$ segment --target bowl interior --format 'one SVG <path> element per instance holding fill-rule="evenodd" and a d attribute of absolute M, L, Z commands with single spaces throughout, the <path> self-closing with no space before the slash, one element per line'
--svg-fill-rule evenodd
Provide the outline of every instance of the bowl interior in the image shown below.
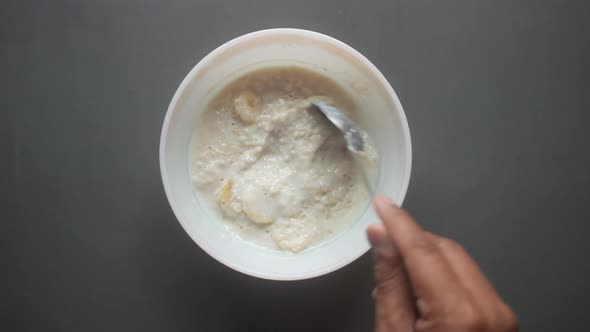
<path fill-rule="evenodd" d="M 250 71 L 271 66 L 298 66 L 331 77 L 356 101 L 360 111 L 359 122 L 374 140 L 379 156 L 378 174 L 376 190 L 392 197 L 400 205 L 406 192 L 410 174 L 411 150 L 408 126 L 401 105 L 387 81 L 368 60 L 348 46 L 332 38 L 314 32 L 292 29 L 271 29 L 248 34 L 228 42 L 208 55 L 189 73 L 176 92 L 167 112 L 162 132 L 160 151 L 161 172 L 167 197 L 180 223 L 195 242 L 209 254 L 224 264 L 244 273 L 267 279 L 288 280 L 303 279 L 327 273 L 343 266 L 362 255 L 369 247 L 365 235 L 366 226 L 378 220 L 372 208 L 367 208 L 359 219 L 344 234 L 316 248 L 295 254 L 260 248 L 246 242 L 227 232 L 215 213 L 211 212 L 194 191 L 189 174 L 189 147 L 192 133 L 208 103 L 226 84 Z"/>

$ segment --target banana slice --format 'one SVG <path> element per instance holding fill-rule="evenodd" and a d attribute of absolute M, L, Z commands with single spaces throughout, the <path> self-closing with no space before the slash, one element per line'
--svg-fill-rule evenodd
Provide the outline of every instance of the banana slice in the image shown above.
<path fill-rule="evenodd" d="M 232 192 L 233 185 L 233 181 L 229 178 L 224 184 L 220 190 L 219 197 L 219 204 L 223 211 L 230 216 L 234 216 L 238 215 L 241 211 L 240 204 L 233 200 L 233 190 Z"/>
<path fill-rule="evenodd" d="M 237 116 L 246 124 L 252 124 L 257 122 L 257 117 L 259 112 L 260 104 L 260 99 L 257 95 L 250 91 L 243 91 L 234 101 L 234 105 Z"/>
<path fill-rule="evenodd" d="M 250 184 L 245 187 L 241 194 L 242 204 L 242 208 L 247 217 L 256 224 L 269 224 L 273 223 L 279 213 L 279 210 L 275 201 L 268 198 L 268 193 L 258 186 Z"/>
<path fill-rule="evenodd" d="M 295 218 L 289 219 L 281 219 L 272 226 L 271 235 L 274 242 L 282 249 L 297 253 L 308 247 L 312 242 L 318 231 L 317 226 L 310 222 Z"/>

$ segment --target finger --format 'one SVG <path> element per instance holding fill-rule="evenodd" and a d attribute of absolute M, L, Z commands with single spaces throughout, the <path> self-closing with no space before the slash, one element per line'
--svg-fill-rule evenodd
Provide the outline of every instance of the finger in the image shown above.
<path fill-rule="evenodd" d="M 418 299 L 418 308 L 423 315 L 431 311 L 433 306 L 452 302 L 458 292 L 459 284 L 453 271 L 437 246 L 426 234 L 407 212 L 396 206 L 386 196 L 376 196 L 375 205 L 377 212 L 400 254 L 412 285 L 415 295 Z"/>
<path fill-rule="evenodd" d="M 450 239 L 429 233 L 428 234 L 438 246 L 441 252 L 446 259 L 457 276 L 460 282 L 468 291 L 476 296 L 476 298 L 490 299 L 491 296 L 499 298 L 495 290 L 489 281 L 481 271 L 478 265 L 463 248 L 463 247 L 456 242 Z"/>
<path fill-rule="evenodd" d="M 461 245 L 454 240 L 433 234 L 428 233 L 428 236 L 436 243 L 458 277 L 459 281 L 463 286 L 465 290 L 471 294 L 471 298 L 474 299 L 473 305 L 478 308 L 483 316 L 480 318 L 480 322 L 487 322 L 488 325 L 498 326 L 497 330 L 506 331 L 518 331 L 518 321 L 515 315 L 508 305 L 504 302 L 480 268 L 477 263 Z"/>
<path fill-rule="evenodd" d="M 375 321 L 376 331 L 411 331 L 413 327 L 416 317 L 416 313 L 411 290 L 407 277 L 399 256 L 395 251 L 392 243 L 386 230 L 383 225 L 370 225 L 367 229 L 367 235 L 373 249 L 374 257 L 374 274 L 376 286 L 373 295 L 376 307 L 375 314 Z"/>
<path fill-rule="evenodd" d="M 373 251 L 375 255 L 379 256 L 383 256 L 387 258 L 392 258 L 395 252 L 393 244 L 390 239 L 384 226 L 380 224 L 372 224 L 367 229 L 367 236 L 370 243 Z"/>

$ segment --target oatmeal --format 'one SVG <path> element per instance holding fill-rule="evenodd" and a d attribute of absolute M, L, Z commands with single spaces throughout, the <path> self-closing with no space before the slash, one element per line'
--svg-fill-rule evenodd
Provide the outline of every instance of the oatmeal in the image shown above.
<path fill-rule="evenodd" d="M 201 196 L 218 210 L 227 226 L 233 233 L 260 246 L 298 252 L 340 234 L 352 223 L 367 202 L 367 196 L 351 155 L 347 150 L 343 137 L 317 110 L 309 109 L 310 101 L 323 100 L 349 112 L 354 119 L 354 103 L 334 82 L 320 75 L 297 68 L 271 68 L 250 73 L 233 82 L 213 99 L 195 131 L 191 148 L 191 174 L 193 183 Z M 374 148 L 370 144 L 363 162 L 374 168 L 376 157 Z"/>

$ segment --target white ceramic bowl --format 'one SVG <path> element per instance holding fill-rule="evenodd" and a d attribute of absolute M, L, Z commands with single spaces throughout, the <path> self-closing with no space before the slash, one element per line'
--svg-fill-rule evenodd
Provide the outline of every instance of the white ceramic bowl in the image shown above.
<path fill-rule="evenodd" d="M 329 76 L 339 83 L 357 102 L 362 113 L 360 124 L 374 140 L 379 156 L 378 174 L 376 191 L 391 196 L 396 203 L 401 205 L 409 182 L 411 166 L 411 145 L 409 129 L 403 109 L 392 87 L 373 64 L 353 48 L 335 39 L 319 33 L 295 29 L 270 29 L 247 34 L 230 41 L 211 52 L 190 71 L 173 96 L 165 117 L 160 140 L 160 164 L 162 180 L 168 200 L 177 218 L 185 230 L 200 247 L 217 260 L 238 271 L 261 278 L 280 280 L 293 280 L 309 278 L 325 274 L 347 265 L 370 249 L 365 234 L 365 228 L 378 220 L 372 208 L 367 208 L 359 219 L 342 235 L 317 247 L 298 254 L 294 254 L 256 247 L 227 232 L 218 217 L 206 208 L 207 204 L 201 202 L 191 183 L 189 172 L 189 143 L 193 130 L 211 98 L 228 83 L 247 72 L 264 67 L 281 65 L 302 67 Z"/>

